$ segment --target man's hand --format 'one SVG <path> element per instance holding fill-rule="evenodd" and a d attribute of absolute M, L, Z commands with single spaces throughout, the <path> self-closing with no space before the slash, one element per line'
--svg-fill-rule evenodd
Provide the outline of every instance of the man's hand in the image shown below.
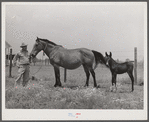
<path fill-rule="evenodd" d="M 33 56 L 29 55 L 29 59 L 28 57 L 30 63 L 32 63 L 32 57 Z"/>

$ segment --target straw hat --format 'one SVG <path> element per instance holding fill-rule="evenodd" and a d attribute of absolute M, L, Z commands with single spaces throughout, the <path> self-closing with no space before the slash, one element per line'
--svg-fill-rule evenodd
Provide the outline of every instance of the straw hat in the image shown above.
<path fill-rule="evenodd" d="M 28 45 L 23 42 L 21 46 L 19 47 L 24 47 Z"/>

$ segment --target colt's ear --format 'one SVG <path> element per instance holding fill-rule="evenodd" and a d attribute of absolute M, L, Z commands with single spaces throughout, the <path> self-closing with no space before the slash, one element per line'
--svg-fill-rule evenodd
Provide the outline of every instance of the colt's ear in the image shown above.
<path fill-rule="evenodd" d="M 106 56 L 108 56 L 107 52 L 105 52 Z"/>
<path fill-rule="evenodd" d="M 110 51 L 110 57 L 112 57 L 112 53 Z"/>

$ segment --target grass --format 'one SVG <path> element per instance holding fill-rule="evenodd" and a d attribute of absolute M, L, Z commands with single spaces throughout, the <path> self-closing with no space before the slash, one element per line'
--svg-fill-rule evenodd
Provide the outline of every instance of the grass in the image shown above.
<path fill-rule="evenodd" d="M 97 84 L 100 85 L 100 89 L 93 88 L 93 79 L 94 78 L 90 77 L 89 87 L 83 87 L 85 84 L 86 77 L 82 67 L 75 70 L 67 70 L 67 81 L 65 84 L 63 81 L 64 77 L 63 73 L 63 69 L 61 67 L 61 79 L 63 87 L 61 88 L 54 88 L 55 80 L 53 67 L 49 66 L 43 66 L 41 70 L 35 75 L 36 79 L 30 81 L 26 87 L 22 87 L 22 85 L 14 87 L 14 81 L 17 74 L 17 68 L 13 67 L 12 76 L 13 74 L 14 78 L 9 78 L 8 75 L 9 70 L 7 66 L 6 71 L 6 80 L 5 84 L 6 88 L 5 95 L 6 108 L 9 109 L 143 109 L 143 89 L 144 85 L 140 86 L 139 83 L 143 82 L 143 68 L 138 68 L 138 76 L 139 82 L 135 86 L 134 92 L 130 92 L 131 90 L 131 82 L 127 74 L 119 75 L 117 78 L 117 92 L 110 92 L 111 80 L 111 75 L 109 69 L 100 66 L 95 70 L 96 74 Z M 35 72 L 38 70 L 38 66 L 31 66 L 31 72 Z"/>

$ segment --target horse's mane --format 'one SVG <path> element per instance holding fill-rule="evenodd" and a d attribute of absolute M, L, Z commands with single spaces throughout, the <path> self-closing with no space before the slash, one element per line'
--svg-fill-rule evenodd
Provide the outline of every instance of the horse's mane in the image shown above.
<path fill-rule="evenodd" d="M 111 57 L 111 59 L 113 62 L 118 64 L 118 62 Z"/>
<path fill-rule="evenodd" d="M 44 39 L 38 38 L 41 40 L 48 43 L 56 46 L 56 45 L 58 45 L 53 42 L 46 39 Z"/>

